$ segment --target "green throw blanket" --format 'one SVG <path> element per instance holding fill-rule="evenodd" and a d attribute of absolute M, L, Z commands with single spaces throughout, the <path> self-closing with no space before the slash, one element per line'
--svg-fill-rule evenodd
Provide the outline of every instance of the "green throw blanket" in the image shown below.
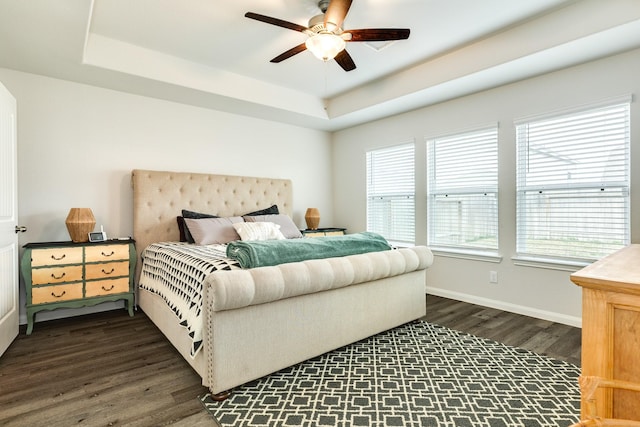
<path fill-rule="evenodd" d="M 243 268 L 251 268 L 275 265 L 312 259 L 318 259 L 389 250 L 390 246 L 383 236 L 369 232 L 364 232 L 340 236 L 335 236 L 281 240 L 253 241 L 234 241 L 229 243 L 227 247 L 227 257 L 237 260 Z"/>

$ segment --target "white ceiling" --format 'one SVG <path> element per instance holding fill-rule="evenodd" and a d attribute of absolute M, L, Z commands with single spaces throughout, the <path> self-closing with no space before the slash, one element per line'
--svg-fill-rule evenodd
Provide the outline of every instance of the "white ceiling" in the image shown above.
<path fill-rule="evenodd" d="M 347 49 L 358 67 L 347 74 L 333 61 L 324 63 L 306 51 L 275 65 L 268 60 L 305 40 L 305 34 L 245 18 L 243 13 L 250 11 L 306 26 L 310 17 L 320 13 L 315 0 L 0 0 L 0 66 L 189 104 L 332 131 L 639 47 L 640 43 L 640 0 L 354 0 L 343 27 L 347 29 L 390 27 L 411 28 L 411 38 L 381 46 L 348 42 Z"/>

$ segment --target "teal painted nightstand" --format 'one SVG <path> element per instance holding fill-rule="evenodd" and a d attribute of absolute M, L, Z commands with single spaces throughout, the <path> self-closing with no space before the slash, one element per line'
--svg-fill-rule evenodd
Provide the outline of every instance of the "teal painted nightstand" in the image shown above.
<path fill-rule="evenodd" d="M 97 243 L 51 242 L 43 243 L 30 243 L 24 246 L 25 250 L 21 259 L 21 270 L 26 289 L 27 329 L 26 334 L 30 335 L 33 329 L 35 314 L 40 311 L 61 308 L 77 308 L 94 305 L 108 301 L 125 300 L 129 315 L 133 317 L 134 297 L 134 276 L 136 261 L 134 239 L 125 240 L 109 240 Z"/>

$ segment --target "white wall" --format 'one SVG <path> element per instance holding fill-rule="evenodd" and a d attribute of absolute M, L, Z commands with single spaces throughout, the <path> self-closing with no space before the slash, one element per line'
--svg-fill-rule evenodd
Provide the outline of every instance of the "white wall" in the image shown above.
<path fill-rule="evenodd" d="M 110 237 L 132 235 L 132 192 L 130 184 L 130 171 L 135 168 L 285 178 L 293 180 L 294 202 L 293 220 L 304 229 L 304 213 L 307 207 L 318 207 L 322 216 L 321 225 L 332 224 L 333 209 L 331 191 L 331 150 L 329 133 L 199 108 L 0 68 L 0 79 L 18 101 L 18 120 L 19 225 L 28 226 L 28 231 L 20 236 L 20 243 L 70 240 L 64 221 L 71 207 L 90 207 L 95 215 L 98 228 L 102 224 Z M 37 314 L 39 320 L 66 315 L 67 310 Z M 98 309 L 113 308 L 108 303 Z"/>
<path fill-rule="evenodd" d="M 426 194 L 425 146 L 424 138 L 493 122 L 500 122 L 500 246 L 503 259 L 499 264 L 439 257 L 428 272 L 429 292 L 571 324 L 580 324 L 580 290 L 567 279 L 570 272 L 515 266 L 510 258 L 515 254 L 515 149 L 514 118 L 580 105 L 623 94 L 640 94 L 640 51 L 635 51 L 334 133 L 331 145 L 330 136 L 323 132 L 204 109 L 0 68 L 0 79 L 18 101 L 19 221 L 30 229 L 20 237 L 22 243 L 69 239 L 64 223 L 69 207 L 91 206 L 97 220 L 112 237 L 132 234 L 132 195 L 129 178 L 131 169 L 138 168 L 291 178 L 294 185 L 294 220 L 302 228 L 305 207 L 318 206 L 322 215 L 321 226 L 343 226 L 353 232 L 365 230 L 365 151 L 408 141 L 416 141 L 416 174 L 418 194 Z M 634 129 L 640 129 L 640 111 L 637 102 L 632 102 L 632 241 L 640 243 L 640 141 Z M 417 204 L 417 244 L 426 243 L 426 200 L 420 197 Z M 37 314 L 39 320 L 67 315 L 65 309 Z M 488 285 L 488 271 L 498 271 L 499 284 Z M 107 304 L 89 311 L 112 307 Z"/>
<path fill-rule="evenodd" d="M 430 293 L 580 326 L 581 312 L 581 291 L 569 279 L 570 272 L 536 267 L 515 266 L 511 258 L 515 253 L 515 136 L 514 119 L 561 109 L 571 108 L 626 94 L 640 95 L 640 49 L 627 53 L 457 99 L 335 133 L 333 137 L 333 160 L 335 223 L 354 232 L 364 230 L 366 226 L 365 173 L 365 151 L 409 141 L 416 142 L 416 187 L 418 198 L 416 209 L 416 244 L 426 244 L 426 197 L 419 197 L 426 194 L 426 138 L 499 122 L 499 167 L 500 251 L 503 258 L 500 263 L 466 260 L 438 256 L 426 275 Z M 632 242 L 640 242 L 640 135 L 640 108 L 636 100 L 631 105 L 632 129 Z M 499 284 L 488 284 L 489 274 L 492 270 L 498 272 Z"/>

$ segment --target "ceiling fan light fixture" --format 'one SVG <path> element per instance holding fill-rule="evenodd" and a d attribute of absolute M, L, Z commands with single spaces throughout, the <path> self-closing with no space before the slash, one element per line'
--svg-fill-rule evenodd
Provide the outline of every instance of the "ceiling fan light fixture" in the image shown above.
<path fill-rule="evenodd" d="M 306 50 L 312 51 L 313 55 L 325 62 L 333 59 L 343 70 L 348 72 L 356 69 L 355 63 L 345 48 L 347 42 L 385 42 L 408 39 L 411 30 L 407 28 L 369 28 L 350 30 L 345 31 L 342 26 L 351 6 L 353 0 L 317 0 L 319 9 L 322 13 L 311 18 L 307 27 L 280 19 L 252 12 L 246 12 L 245 17 L 283 28 L 302 33 L 308 36 L 306 42 L 297 45 L 270 60 L 273 63 L 279 63 Z"/>
<path fill-rule="evenodd" d="M 317 58 L 326 61 L 331 60 L 346 47 L 346 43 L 344 39 L 330 32 L 321 32 L 308 38 L 305 43 L 307 49 L 311 51 Z"/>

